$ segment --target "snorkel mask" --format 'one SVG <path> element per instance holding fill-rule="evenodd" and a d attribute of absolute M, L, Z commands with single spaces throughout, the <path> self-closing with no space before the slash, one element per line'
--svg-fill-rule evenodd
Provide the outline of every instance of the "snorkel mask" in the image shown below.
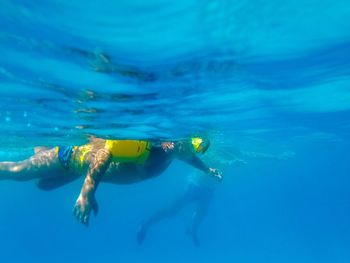
<path fill-rule="evenodd" d="M 209 140 L 205 140 L 202 138 L 198 137 L 194 137 L 190 139 L 194 150 L 196 153 L 200 153 L 204 154 L 208 149 L 210 145 L 210 141 Z"/>

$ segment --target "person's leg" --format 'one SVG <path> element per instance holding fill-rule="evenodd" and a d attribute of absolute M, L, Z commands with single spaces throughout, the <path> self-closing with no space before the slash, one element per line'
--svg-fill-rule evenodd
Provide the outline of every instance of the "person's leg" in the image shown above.
<path fill-rule="evenodd" d="M 141 224 L 137 234 L 137 240 L 140 245 L 144 240 L 146 236 L 148 229 L 158 222 L 175 215 L 181 211 L 183 207 L 187 205 L 190 201 L 187 197 L 187 192 L 186 194 L 177 199 L 170 205 L 161 209 L 154 214 L 147 220 L 142 223 Z"/>
<path fill-rule="evenodd" d="M 193 241 L 196 246 L 200 246 L 200 242 L 198 236 L 198 230 L 203 220 L 207 214 L 207 205 L 200 205 L 202 206 L 197 206 L 193 214 L 191 224 L 187 231 L 187 232 L 191 237 Z"/>
<path fill-rule="evenodd" d="M 193 241 L 196 246 L 200 246 L 200 242 L 198 236 L 198 231 L 200 226 L 207 214 L 210 202 L 214 193 L 210 190 L 204 189 L 201 194 L 199 192 L 196 201 L 196 207 L 192 217 L 191 223 L 187 230 L 188 235 L 189 234 Z"/>
<path fill-rule="evenodd" d="M 76 176 L 72 175 L 63 175 L 65 176 L 60 176 L 44 178 L 39 179 L 37 183 L 37 187 L 42 190 L 46 191 L 50 191 L 66 185 L 70 183 L 79 178 L 79 177 L 77 174 Z"/>
<path fill-rule="evenodd" d="M 58 172 L 63 171 L 63 169 L 58 160 L 57 155 L 57 150 L 54 148 L 48 150 L 44 150 L 37 153 L 33 156 L 28 159 L 22 161 L 16 162 L 0 162 L 0 180 L 6 180 L 25 181 L 37 178 L 48 177 L 52 177 L 57 176 Z"/>

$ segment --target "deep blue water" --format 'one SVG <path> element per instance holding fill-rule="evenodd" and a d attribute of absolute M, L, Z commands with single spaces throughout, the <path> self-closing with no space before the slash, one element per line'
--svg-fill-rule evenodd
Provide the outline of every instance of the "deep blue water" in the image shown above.
<path fill-rule="evenodd" d="M 272 262 L 350 262 L 349 146 L 350 130 L 350 6 L 347 1 L 315 0 L 260 1 L 204 0 L 99 1 L 95 3 L 84 1 L 18 1 L 1 0 L 0 6 L 0 161 L 21 160 L 31 155 L 35 146 L 73 145 L 86 142 L 88 134 L 108 138 L 177 138 L 203 133 L 211 139 L 212 145 L 205 160 L 223 169 L 225 178 L 216 190 L 207 215 L 199 231 L 201 245 L 198 249 L 185 233 L 193 211 L 189 206 L 177 216 L 158 224 L 151 230 L 142 246 L 137 245 L 136 234 L 139 223 L 183 193 L 192 168 L 176 160 L 161 176 L 148 181 L 126 186 L 101 184 L 97 193 L 100 209 L 99 215 L 92 218 L 88 228 L 79 224 L 72 215 L 72 209 L 81 187 L 82 179 L 52 192 L 43 192 L 37 189 L 34 182 L 23 183 L 4 181 L 0 182 L 0 262 Z M 286 160 L 245 157 L 246 165 L 228 165 L 233 153 L 238 151 L 256 152 L 277 155 L 284 152 L 294 152 L 295 156 Z"/>

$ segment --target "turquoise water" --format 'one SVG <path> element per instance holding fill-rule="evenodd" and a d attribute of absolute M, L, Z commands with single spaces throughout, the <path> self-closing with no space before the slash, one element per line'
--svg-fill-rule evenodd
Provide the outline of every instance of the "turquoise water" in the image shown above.
<path fill-rule="evenodd" d="M 135 237 L 140 221 L 181 194 L 193 169 L 177 161 L 160 177 L 129 186 L 101 185 L 97 195 L 100 206 L 100 214 L 92 219 L 88 229 L 78 224 L 71 211 L 82 184 L 81 180 L 52 192 L 40 192 L 33 182 L 23 183 L 2 181 L 0 185 L 0 245 L 2 262 L 61 262 L 65 261 L 106 262 L 350 262 L 349 192 L 350 70 L 350 6 L 347 1 L 314 0 L 294 1 L 204 1 L 129 0 L 88 2 L 84 1 L 15 1 L 1 0 L 0 5 L 0 131 L 0 160 L 19 160 L 30 156 L 34 146 L 74 145 L 84 143 L 90 134 L 106 138 L 144 138 L 151 139 L 180 138 L 194 134 L 206 134 L 213 142 L 206 161 L 212 161 L 223 170 L 225 178 L 217 188 L 208 213 L 199 231 L 201 246 L 195 247 L 185 232 L 193 211 L 188 207 L 175 217 L 160 223 L 151 230 L 143 246 L 138 246 Z M 293 152 L 295 156 L 284 161 L 247 157 L 245 165 L 230 164 L 230 156 L 237 150 L 273 154 Z"/>

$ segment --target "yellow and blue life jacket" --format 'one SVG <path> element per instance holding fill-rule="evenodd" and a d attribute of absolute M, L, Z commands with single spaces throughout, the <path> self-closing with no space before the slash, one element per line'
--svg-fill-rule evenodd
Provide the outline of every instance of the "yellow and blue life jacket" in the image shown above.
<path fill-rule="evenodd" d="M 120 162 L 131 162 L 135 163 L 142 164 L 146 161 L 149 155 L 152 146 L 151 142 L 142 140 L 107 140 L 105 143 L 105 148 L 108 149 L 112 156 L 113 161 Z"/>
<path fill-rule="evenodd" d="M 147 159 L 149 155 L 152 146 L 151 142 L 147 141 L 139 140 L 106 140 L 105 147 L 110 153 L 113 161 L 118 162 L 143 164 Z M 90 152 L 92 148 L 91 144 L 87 144 L 79 147 L 77 146 L 61 146 L 57 147 L 57 155 L 60 162 L 64 168 L 68 168 L 69 164 L 73 151 L 79 148 L 80 155 L 76 158 L 80 166 L 83 166 L 85 159 L 86 154 Z"/>

